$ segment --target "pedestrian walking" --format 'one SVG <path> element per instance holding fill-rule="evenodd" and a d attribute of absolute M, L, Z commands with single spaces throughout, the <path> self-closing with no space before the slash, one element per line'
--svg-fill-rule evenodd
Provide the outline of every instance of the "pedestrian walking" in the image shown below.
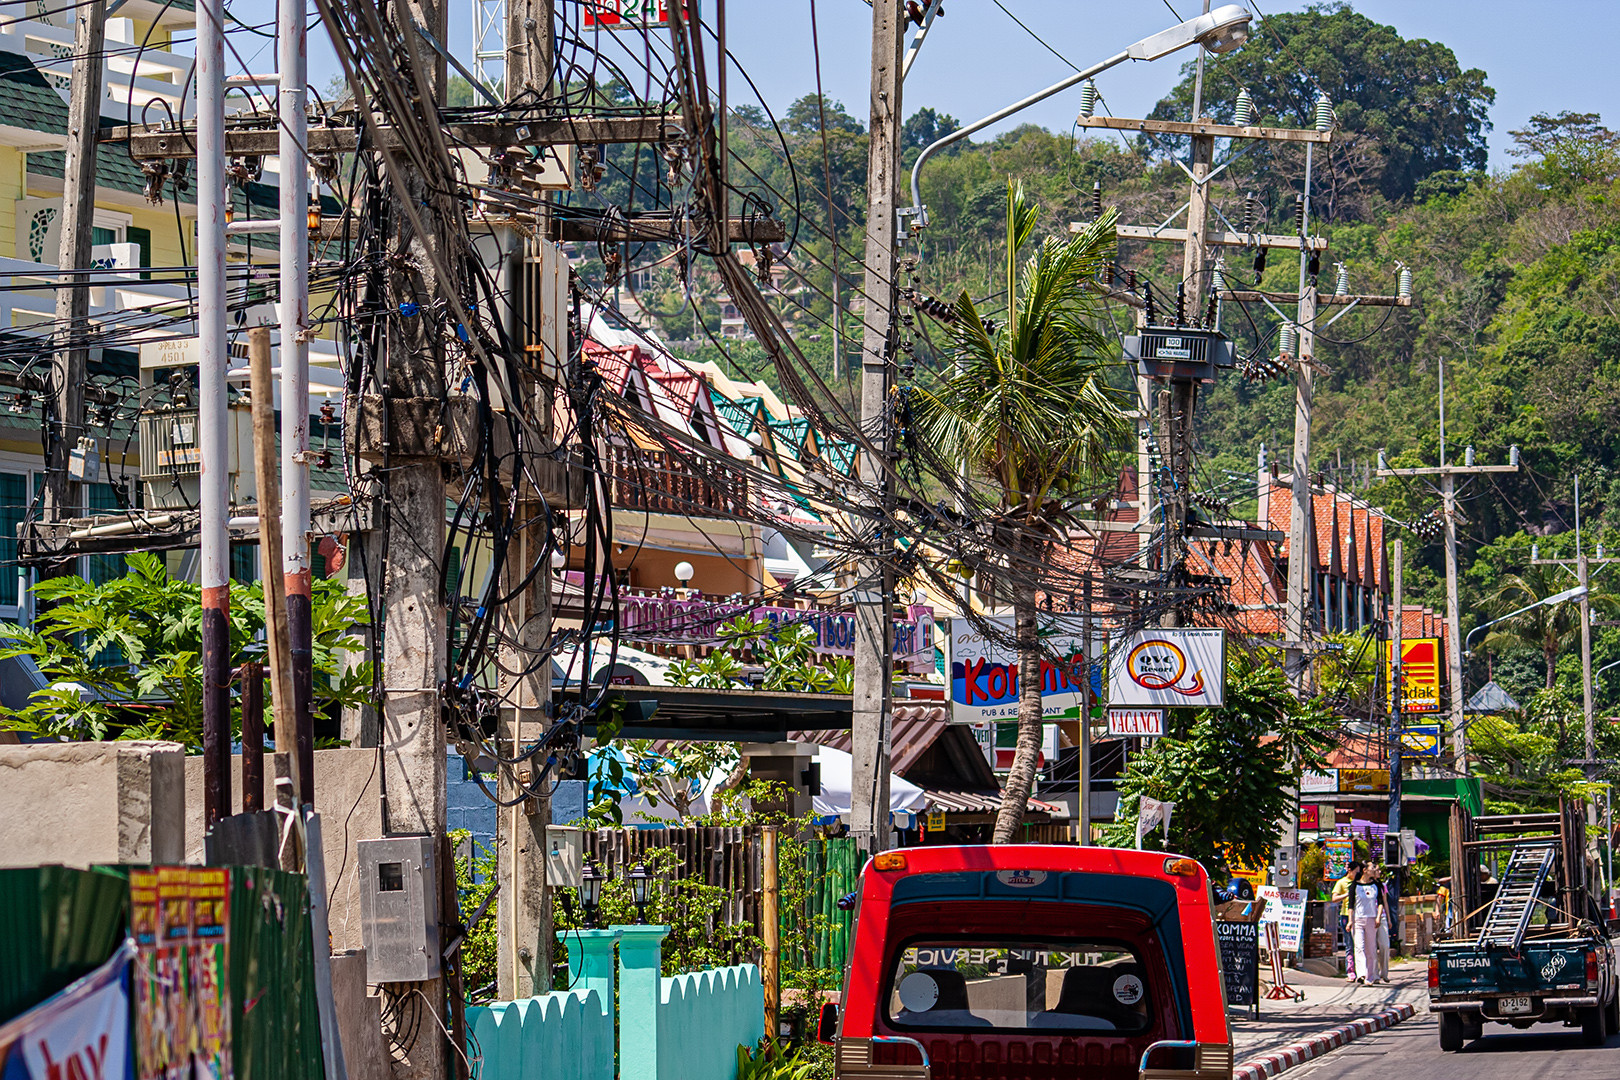
<path fill-rule="evenodd" d="M 1383 909 L 1377 925 L 1377 968 L 1370 973 L 1376 977 L 1368 980 L 1387 984 L 1389 980 L 1392 923 L 1394 908 L 1394 899 L 1389 892 L 1390 883 L 1384 881 L 1382 866 L 1372 862 L 1369 867 L 1372 872 L 1373 881 L 1378 885 Z"/>
<path fill-rule="evenodd" d="M 1345 951 L 1347 980 L 1354 981 L 1356 977 L 1355 954 L 1353 939 L 1350 933 L 1351 919 L 1351 890 L 1361 873 L 1364 864 L 1358 859 L 1350 863 L 1346 874 L 1335 882 L 1330 898 L 1338 914 L 1338 928 L 1339 940 Z"/>
<path fill-rule="evenodd" d="M 1364 867 L 1360 879 L 1350 888 L 1351 904 L 1351 926 L 1355 955 L 1356 983 L 1376 982 L 1377 946 L 1379 925 L 1385 915 L 1384 891 L 1373 875 L 1373 866 Z"/>

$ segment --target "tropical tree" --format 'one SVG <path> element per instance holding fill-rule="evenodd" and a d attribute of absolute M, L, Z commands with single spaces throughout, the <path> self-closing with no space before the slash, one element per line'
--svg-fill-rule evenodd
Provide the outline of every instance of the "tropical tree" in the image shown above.
<path fill-rule="evenodd" d="M 1103 335 L 1091 285 L 1115 248 L 1115 211 L 1109 211 L 1072 239 L 1046 239 L 1025 259 L 1039 212 L 1019 185 L 1008 184 L 1006 207 L 1005 294 L 1008 303 L 1006 323 L 993 330 L 965 290 L 955 302 L 949 351 L 954 373 L 935 388 L 919 391 L 916 409 L 920 431 L 943 460 L 964 463 L 999 496 L 998 534 L 1012 597 L 1019 666 L 1018 740 L 994 832 L 995 843 L 1011 842 L 1021 824 L 1036 771 L 1043 725 L 1036 578 L 1030 572 L 1054 537 L 1070 496 L 1102 477 L 1130 433 L 1120 396 L 1105 384 L 1105 370 L 1115 359 L 1114 345 Z"/>
<path fill-rule="evenodd" d="M 1560 579 L 1557 567 L 1531 564 L 1521 573 L 1504 576 L 1486 600 L 1487 611 L 1502 621 L 1484 638 L 1486 648 L 1530 647 L 1540 651 L 1545 665 L 1545 689 L 1552 690 L 1555 684 L 1558 654 L 1578 641 L 1581 623 L 1578 606 L 1572 602 L 1543 604 L 1544 599 L 1564 590 L 1567 581 Z M 1613 610 L 1615 601 L 1605 595 L 1593 594 L 1589 600 L 1594 608 Z"/>

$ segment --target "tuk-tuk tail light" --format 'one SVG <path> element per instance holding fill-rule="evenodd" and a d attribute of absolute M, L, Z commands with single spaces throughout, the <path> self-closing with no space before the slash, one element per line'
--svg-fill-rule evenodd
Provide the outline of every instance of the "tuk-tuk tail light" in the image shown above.
<path fill-rule="evenodd" d="M 1196 877 L 1200 871 L 1200 867 L 1196 860 L 1188 858 L 1170 858 L 1165 860 L 1163 870 L 1165 874 L 1175 876 Z"/>
<path fill-rule="evenodd" d="M 874 856 L 873 863 L 876 870 L 883 871 L 905 870 L 907 864 L 906 856 L 899 852 L 885 852 Z"/>

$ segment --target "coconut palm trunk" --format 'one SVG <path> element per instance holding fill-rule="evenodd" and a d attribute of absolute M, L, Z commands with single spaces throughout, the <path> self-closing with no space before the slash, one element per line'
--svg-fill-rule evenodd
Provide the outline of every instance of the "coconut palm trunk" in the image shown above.
<path fill-rule="evenodd" d="M 1017 839 L 1036 777 L 1044 730 L 1041 676 L 1042 651 L 1039 638 L 1036 590 L 1033 583 L 1017 585 L 1014 596 L 1015 632 L 1019 670 L 1018 733 L 1013 763 L 1005 781 L 993 835 L 993 843 L 1010 843 Z"/>

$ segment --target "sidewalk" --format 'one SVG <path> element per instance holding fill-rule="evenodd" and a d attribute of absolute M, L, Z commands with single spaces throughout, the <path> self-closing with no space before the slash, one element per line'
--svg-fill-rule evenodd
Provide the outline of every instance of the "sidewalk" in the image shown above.
<path fill-rule="evenodd" d="M 1288 971 L 1289 985 L 1305 994 L 1303 1001 L 1268 1001 L 1261 998 L 1259 1019 L 1252 1019 L 1250 1010 L 1229 1009 L 1228 1016 L 1232 1034 L 1235 1061 L 1241 1063 L 1274 1052 L 1294 1043 L 1399 1004 L 1412 1004 L 1420 1015 L 1427 1012 L 1427 960 L 1411 960 L 1392 965 L 1389 984 L 1361 985 L 1346 982 L 1342 977 L 1326 977 L 1299 971 Z M 1262 996 L 1268 985 L 1262 981 Z"/>

